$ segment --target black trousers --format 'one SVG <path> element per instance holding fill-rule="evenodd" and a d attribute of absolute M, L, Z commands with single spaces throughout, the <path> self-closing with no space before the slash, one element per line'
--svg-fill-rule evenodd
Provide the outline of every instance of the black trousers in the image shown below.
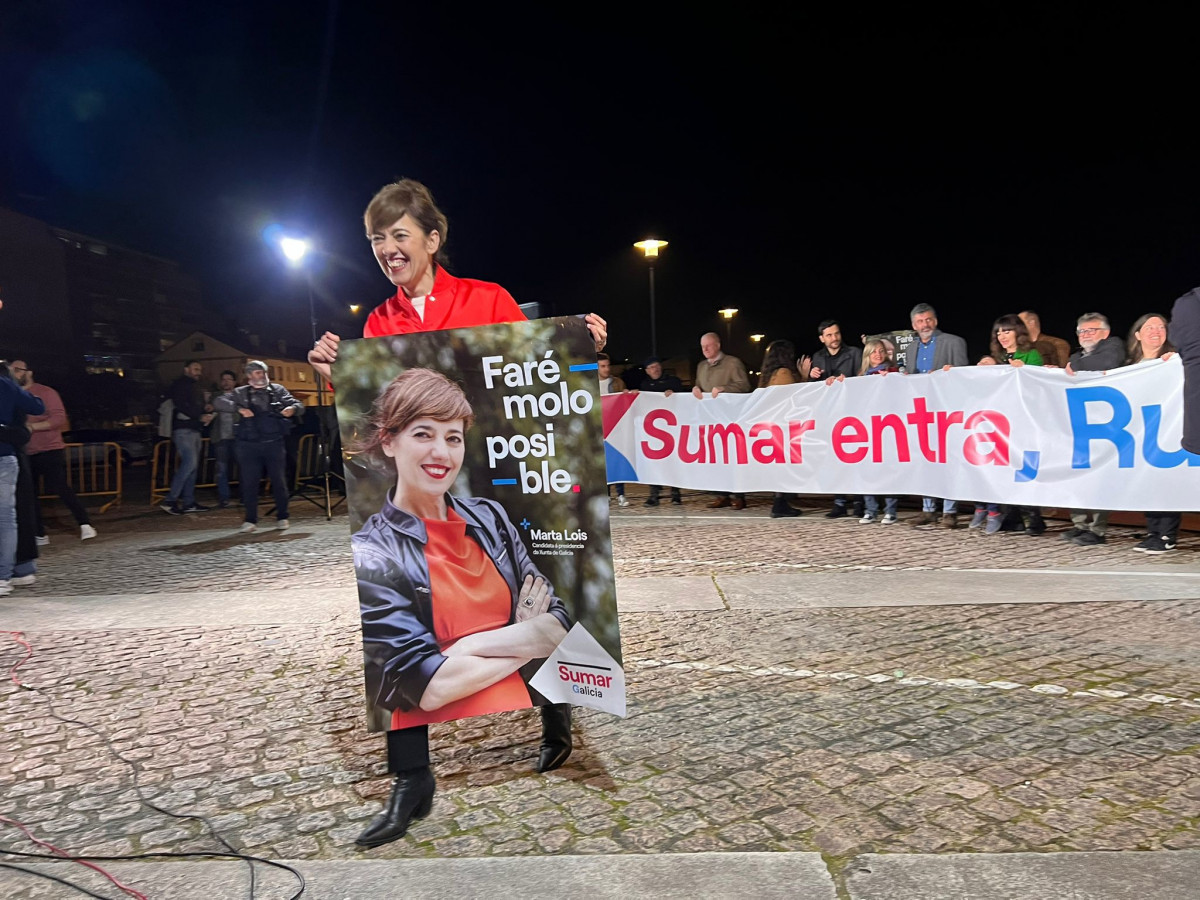
<path fill-rule="evenodd" d="M 59 449 L 45 451 L 28 456 L 31 472 L 36 485 L 36 479 L 41 477 L 48 492 L 57 495 L 68 508 L 79 526 L 90 524 L 90 520 L 86 510 L 67 481 L 65 450 Z M 40 502 L 34 505 L 36 533 L 39 537 L 45 535 L 41 514 Z"/>
<path fill-rule="evenodd" d="M 288 519 L 288 483 L 286 475 L 286 458 L 283 438 L 271 441 L 236 441 L 236 452 L 240 475 L 240 483 L 246 523 L 258 523 L 258 494 L 264 469 L 270 481 L 278 520 Z"/>
<path fill-rule="evenodd" d="M 1168 538 L 1175 540 L 1181 521 L 1181 512 L 1145 512 L 1147 528 L 1150 535 Z"/>
<path fill-rule="evenodd" d="M 388 772 L 394 774 L 430 766 L 428 726 L 416 726 L 387 731 L 386 739 Z M 565 706 L 569 709 L 571 704 L 553 704 L 553 706 Z"/>

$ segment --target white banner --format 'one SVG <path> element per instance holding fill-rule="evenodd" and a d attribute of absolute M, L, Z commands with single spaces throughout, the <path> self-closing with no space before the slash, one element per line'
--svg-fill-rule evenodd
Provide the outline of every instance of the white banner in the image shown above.
<path fill-rule="evenodd" d="M 1178 358 L 1122 368 L 1106 375 L 1031 367 L 965 367 L 923 375 L 874 375 L 837 382 L 778 387 L 697 400 L 690 394 L 627 393 L 602 398 L 609 483 L 636 482 L 718 491 L 932 496 L 969 501 L 1088 509 L 1172 511 L 1200 511 L 1200 456 L 1181 449 L 1183 368 Z"/>

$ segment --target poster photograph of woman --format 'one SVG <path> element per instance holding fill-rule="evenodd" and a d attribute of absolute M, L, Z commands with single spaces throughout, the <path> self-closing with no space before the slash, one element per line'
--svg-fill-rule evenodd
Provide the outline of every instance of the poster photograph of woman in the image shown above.
<path fill-rule="evenodd" d="M 582 321 L 571 317 L 343 342 L 333 374 L 349 495 L 353 553 L 360 601 L 369 728 L 377 730 L 399 729 L 548 704 L 528 682 L 578 622 L 618 666 L 621 658 L 612 567 L 600 405 L 593 343 Z"/>

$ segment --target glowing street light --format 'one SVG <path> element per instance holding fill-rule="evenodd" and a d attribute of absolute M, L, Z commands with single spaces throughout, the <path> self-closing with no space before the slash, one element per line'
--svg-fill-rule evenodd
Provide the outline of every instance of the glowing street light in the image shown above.
<path fill-rule="evenodd" d="M 361 304 L 350 304 L 349 307 L 349 311 L 353 314 L 357 315 L 361 308 Z"/>
<path fill-rule="evenodd" d="M 669 242 L 653 239 L 648 239 L 635 242 L 634 247 L 642 251 L 649 264 L 650 325 L 651 337 L 651 356 L 657 356 L 656 337 L 655 291 L 654 268 L 654 261 L 658 258 L 660 249 L 665 248 Z"/>
<path fill-rule="evenodd" d="M 750 338 L 753 342 L 758 343 L 764 339 L 765 335 L 760 333 L 750 335 Z"/>
<path fill-rule="evenodd" d="M 292 264 L 299 264 L 310 249 L 309 241 L 303 239 L 292 237 L 283 237 L 279 239 L 279 246 L 283 254 Z"/>
<path fill-rule="evenodd" d="M 721 316 L 725 319 L 727 335 L 727 345 L 731 340 L 732 321 L 739 310 L 736 308 L 725 308 L 718 311 Z"/>

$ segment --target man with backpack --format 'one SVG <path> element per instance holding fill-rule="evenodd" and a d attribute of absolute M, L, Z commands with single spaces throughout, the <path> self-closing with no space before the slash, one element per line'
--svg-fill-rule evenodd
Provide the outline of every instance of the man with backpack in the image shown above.
<path fill-rule="evenodd" d="M 284 386 L 269 381 L 267 364 L 253 359 L 244 368 L 249 383 L 219 397 L 214 402 L 218 412 L 234 412 L 238 417 L 235 431 L 236 451 L 245 516 L 240 532 L 247 534 L 257 531 L 259 486 L 264 470 L 270 480 L 275 504 L 278 530 L 286 530 L 289 526 L 285 439 L 291 430 L 293 417 L 303 410 L 303 404 L 296 400 Z"/>

